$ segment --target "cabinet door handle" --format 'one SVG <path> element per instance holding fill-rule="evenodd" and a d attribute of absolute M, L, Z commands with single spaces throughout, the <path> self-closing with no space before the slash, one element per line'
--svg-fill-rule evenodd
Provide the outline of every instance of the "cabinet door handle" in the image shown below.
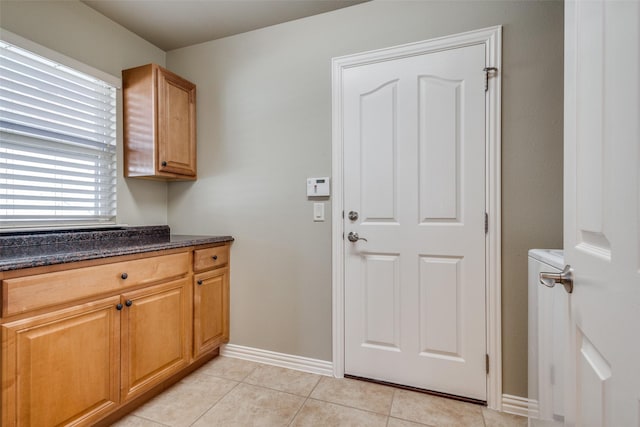
<path fill-rule="evenodd" d="M 214 261 L 218 259 L 218 257 L 219 256 L 215 255 L 213 256 L 212 257 L 212 258 Z"/>
<path fill-rule="evenodd" d="M 197 283 L 198 285 L 202 285 L 203 284 L 203 280 L 198 280 Z"/>
<path fill-rule="evenodd" d="M 126 280 L 128 278 L 128 274 L 125 272 L 121 274 L 121 278 L 124 280 Z"/>
<path fill-rule="evenodd" d="M 133 304 L 131 300 L 127 300 L 125 303 L 126 306 L 129 307 Z"/>
<path fill-rule="evenodd" d="M 119 303 L 116 305 L 116 309 L 118 310 L 122 310 L 123 306 L 121 303 Z"/>
<path fill-rule="evenodd" d="M 165 167 L 167 166 L 167 162 L 166 161 L 162 161 L 161 164 L 161 166 Z"/>

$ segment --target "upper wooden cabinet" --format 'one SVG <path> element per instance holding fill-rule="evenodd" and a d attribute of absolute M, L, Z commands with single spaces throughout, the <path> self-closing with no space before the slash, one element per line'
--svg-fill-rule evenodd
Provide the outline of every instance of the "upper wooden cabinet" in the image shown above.
<path fill-rule="evenodd" d="M 196 161 L 196 85 L 155 64 L 149 64 L 123 71 L 124 155 L 124 168 L 125 176 L 161 180 L 195 180 L 197 176 Z"/>

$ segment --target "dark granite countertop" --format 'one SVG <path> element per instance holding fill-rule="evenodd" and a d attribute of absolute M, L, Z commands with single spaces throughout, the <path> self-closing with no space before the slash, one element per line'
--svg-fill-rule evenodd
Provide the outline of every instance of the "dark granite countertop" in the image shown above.
<path fill-rule="evenodd" d="M 230 236 L 205 236 L 177 235 L 171 234 L 168 226 L 143 226 L 141 227 L 123 227 L 83 230 L 32 232 L 21 232 L 0 234 L 0 271 L 4 271 L 118 256 L 215 243 L 229 242 L 235 240 Z"/>

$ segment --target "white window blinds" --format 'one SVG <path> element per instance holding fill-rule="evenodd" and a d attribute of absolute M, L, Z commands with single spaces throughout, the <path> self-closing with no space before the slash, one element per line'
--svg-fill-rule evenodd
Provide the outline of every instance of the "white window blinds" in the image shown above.
<path fill-rule="evenodd" d="M 51 61 L 0 40 L 0 226 L 23 226 L 69 224 L 110 223 L 115 221 L 116 203 L 116 89 L 105 82 Z"/>

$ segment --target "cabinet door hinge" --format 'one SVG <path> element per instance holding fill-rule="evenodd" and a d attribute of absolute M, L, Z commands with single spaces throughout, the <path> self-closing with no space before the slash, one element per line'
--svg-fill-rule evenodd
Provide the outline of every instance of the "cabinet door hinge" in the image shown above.
<path fill-rule="evenodd" d="M 484 217 L 484 226 L 485 234 L 489 233 L 488 232 L 488 226 L 489 228 L 488 219 L 488 213 L 485 212 Z"/>
<path fill-rule="evenodd" d="M 485 74 L 485 92 L 489 91 L 488 90 L 488 85 L 489 73 L 498 71 L 498 68 L 494 67 L 485 67 L 483 70 Z"/>
<path fill-rule="evenodd" d="M 486 374 L 489 374 L 490 361 L 489 356 L 487 353 L 485 359 Z"/>

